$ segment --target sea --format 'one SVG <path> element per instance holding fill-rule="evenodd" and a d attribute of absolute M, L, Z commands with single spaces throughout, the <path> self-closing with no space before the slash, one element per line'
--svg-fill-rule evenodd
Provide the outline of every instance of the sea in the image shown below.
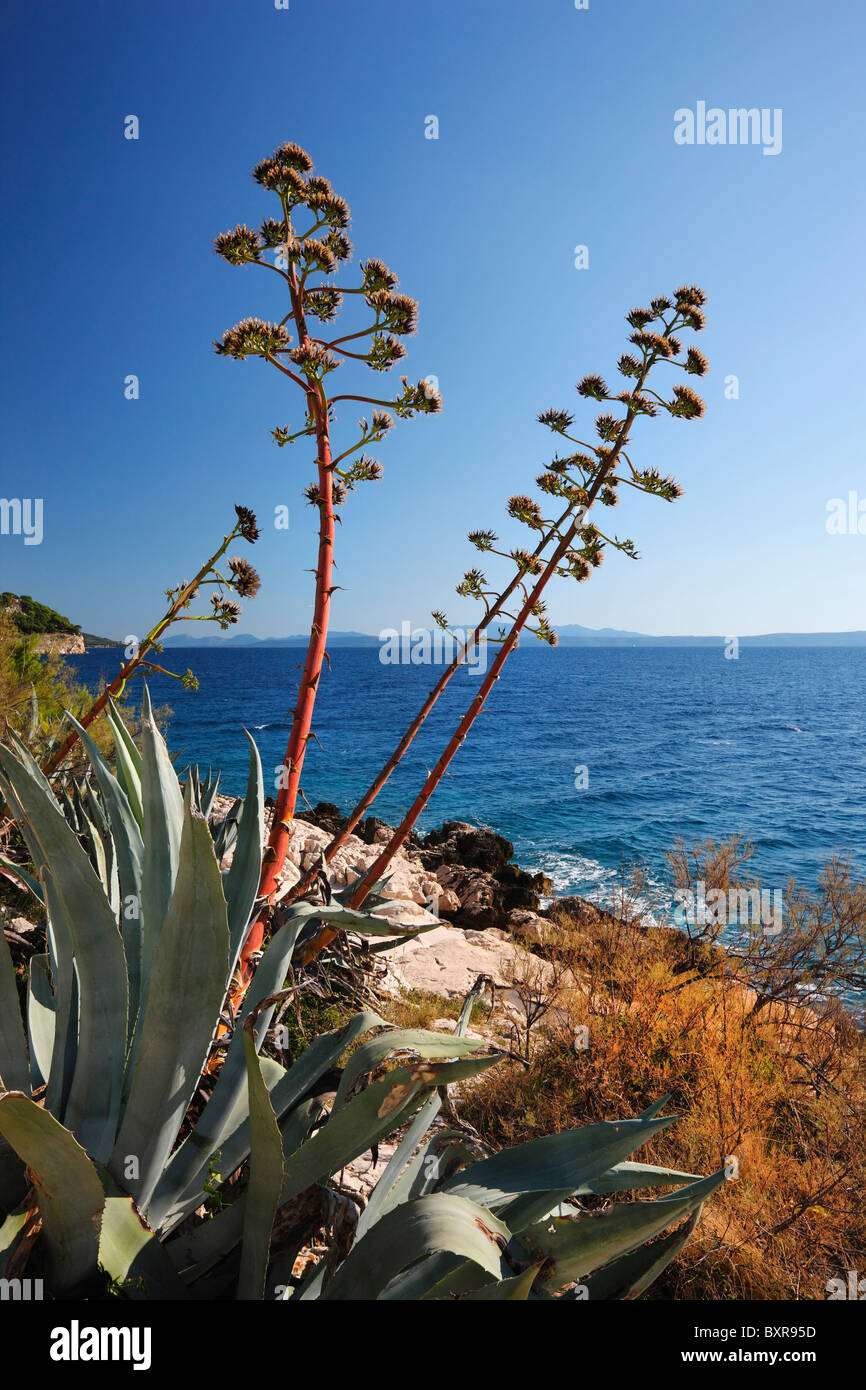
<path fill-rule="evenodd" d="M 857 875 L 866 874 L 866 648 L 741 647 L 738 659 L 725 659 L 723 648 L 546 648 L 533 641 L 516 650 L 418 826 L 421 833 L 452 819 L 491 827 L 512 841 L 519 866 L 549 875 L 557 891 L 606 901 L 635 864 L 641 864 L 650 895 L 667 891 L 667 854 L 680 839 L 692 843 L 739 834 L 754 847 L 750 867 L 768 890 L 783 889 L 791 879 L 813 888 L 830 856 L 848 857 Z M 191 763 L 221 772 L 221 790 L 237 795 L 244 791 L 248 756 L 245 728 L 257 741 L 270 791 L 284 754 L 303 652 L 301 648 L 223 648 L 167 649 L 162 660 L 180 673 L 191 667 L 200 682 L 195 692 L 160 674 L 149 679 L 153 703 L 172 708 L 167 739 L 179 770 Z M 378 648 L 334 648 L 322 676 L 302 785 L 307 802 L 330 801 L 348 813 L 383 764 L 440 672 L 436 665 L 382 664 Z M 480 677 L 463 669 L 451 682 L 372 811 L 388 823 L 398 823 L 479 685 Z M 107 647 L 67 660 L 91 688 L 117 674 L 121 652 Z M 138 703 L 138 682 L 131 682 L 129 701 Z"/>

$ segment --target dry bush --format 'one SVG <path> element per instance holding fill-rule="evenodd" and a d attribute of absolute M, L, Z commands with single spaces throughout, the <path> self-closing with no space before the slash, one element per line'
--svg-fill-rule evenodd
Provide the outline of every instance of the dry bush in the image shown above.
<path fill-rule="evenodd" d="M 866 1146 L 862 1123 L 866 1051 L 863 1037 L 834 996 L 811 995 L 808 1007 L 790 1002 L 791 992 L 779 989 L 764 1005 L 748 981 L 748 958 L 723 951 L 714 941 L 643 924 L 633 898 L 624 891 L 614 913 L 592 909 L 559 922 L 555 950 L 580 983 L 557 1003 L 565 1017 L 559 1033 L 534 1051 L 527 1067 L 507 1062 L 485 1074 L 463 1100 L 463 1115 L 496 1147 L 587 1122 L 632 1116 L 667 1091 L 682 1119 L 640 1152 L 639 1159 L 705 1174 L 736 1158 L 740 1172 L 707 1207 L 694 1237 L 652 1291 L 653 1298 L 825 1298 L 827 1280 L 846 1270 L 866 1268 L 866 1220 L 859 1197 L 866 1174 Z M 862 884 L 832 876 L 837 911 L 850 920 L 860 909 Z M 827 889 L 824 883 L 815 894 L 801 894 L 802 922 L 827 920 Z M 716 861 L 724 874 L 738 855 L 721 853 Z M 581 1025 L 588 1029 L 588 1049 L 574 1047 Z M 792 946 L 776 937 L 781 954 Z"/>

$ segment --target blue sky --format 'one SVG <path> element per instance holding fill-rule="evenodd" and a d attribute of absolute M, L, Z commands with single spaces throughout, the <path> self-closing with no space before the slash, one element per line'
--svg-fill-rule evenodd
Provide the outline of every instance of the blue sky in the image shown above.
<path fill-rule="evenodd" d="M 587 585 L 559 583 L 549 596 L 553 620 L 664 633 L 841 630 L 865 627 L 866 534 L 828 535 L 827 501 L 853 493 L 866 504 L 866 473 L 858 414 L 862 397 L 863 5 L 857 2 L 593 0 L 579 12 L 570 0 L 439 0 L 435 6 L 380 0 L 292 0 L 286 12 L 267 0 L 34 3 L 5 12 L 3 184 L 6 204 L 3 496 L 44 498 L 44 543 L 0 535 L 0 585 L 52 603 L 92 632 L 141 633 L 158 615 L 162 590 L 195 570 L 242 501 L 266 523 L 254 557 L 264 585 L 238 629 L 271 636 L 304 630 L 310 620 L 314 517 L 301 496 L 312 470 L 307 442 L 278 451 L 269 430 L 300 417 L 296 390 L 263 363 L 217 359 L 210 342 L 247 313 L 277 319 L 285 312 L 276 275 L 227 265 L 210 250 L 216 233 L 277 211 L 275 201 L 249 179 L 250 166 L 286 138 L 302 144 L 352 207 L 355 257 L 381 256 L 422 306 L 405 367 L 411 378 L 438 376 L 444 414 L 401 424 L 379 448 L 385 479 L 358 489 L 344 510 L 333 626 L 374 632 L 444 607 L 456 623 L 473 616 L 452 588 L 475 554 L 464 540 L 471 526 L 492 526 L 517 544 L 527 534 L 503 518 L 508 495 L 529 490 L 554 441 L 534 417 L 546 405 L 576 407 L 588 431 L 594 412 L 572 389 L 586 371 L 614 378 L 629 309 L 686 281 L 701 283 L 709 296 L 704 421 L 639 421 L 633 459 L 677 474 L 686 494 L 674 507 L 633 493 L 612 516 L 644 556 L 638 565 L 614 554 Z M 698 105 L 782 109 L 782 150 L 674 143 L 674 112 Z M 266 524 L 279 503 L 292 509 L 288 533 Z M 140 400 L 124 400 L 126 374 L 140 377 Z M 124 116 L 139 116 L 140 139 L 124 140 Z M 342 409 L 338 429 L 350 432 L 361 408 Z M 424 139 L 426 116 L 439 117 L 439 140 Z M 575 246 L 589 247 L 589 269 L 574 268 Z M 725 377 L 738 377 L 739 399 L 725 399 Z"/>

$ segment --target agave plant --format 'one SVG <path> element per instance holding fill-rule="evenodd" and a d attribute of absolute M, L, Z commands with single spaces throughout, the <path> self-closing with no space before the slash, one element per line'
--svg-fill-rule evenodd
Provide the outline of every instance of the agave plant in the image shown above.
<path fill-rule="evenodd" d="M 339 900 L 286 908 L 258 964 L 238 1025 L 224 1043 L 218 1040 L 226 996 L 256 904 L 264 834 L 263 787 L 258 753 L 251 739 L 248 789 L 222 821 L 209 824 L 219 780 L 190 769 L 182 789 L 144 694 L 140 751 L 110 705 L 117 756 L 116 776 L 79 725 L 93 779 L 56 795 L 20 741 L 0 750 L 0 789 L 16 818 L 36 872 L 16 871 L 47 909 L 48 952 L 32 960 L 24 1019 L 5 938 L 0 945 L 0 1258 L 1 1277 L 42 1276 L 52 1296 L 118 1291 L 131 1298 L 431 1298 L 621 1297 L 641 1292 L 688 1237 L 704 1201 L 725 1174 L 706 1179 L 625 1160 L 672 1119 L 658 1116 L 663 1101 L 634 1120 L 576 1128 L 478 1161 L 459 1133 L 429 1132 L 446 1088 L 496 1063 L 501 1055 L 467 1034 L 468 1006 L 455 1034 L 393 1029 L 372 1010 L 360 1010 L 341 1028 L 317 1037 L 287 1068 L 260 1050 L 278 1005 L 294 992 L 284 988 L 298 940 L 324 923 L 368 936 L 393 937 L 380 893 L 364 913 Z M 332 1180 L 347 1164 L 399 1129 L 404 1134 L 360 1218 Z M 617 1203 L 598 1216 L 579 1215 L 567 1204 L 575 1197 L 660 1185 L 682 1189 L 652 1202 Z M 338 1227 L 328 1256 L 298 1286 L 292 1277 L 296 1254 L 322 1225 Z M 337 1062 L 352 1047 L 328 1110 L 323 1100 Z M 217 1180 L 226 1205 L 208 1218 L 201 1210 Z M 201 1087 L 216 1046 L 222 1059 Z"/>
<path fill-rule="evenodd" d="M 93 782 L 56 795 L 20 740 L 0 750 L 0 790 L 15 817 L 36 873 L 8 865 L 46 908 L 48 952 L 32 960 L 24 1019 L 6 939 L 0 946 L 0 1211 L 0 1265 L 7 1276 L 25 1267 L 42 1275 L 54 1295 L 87 1289 L 100 1267 L 114 1283 L 151 1297 L 183 1297 L 217 1262 L 237 1248 L 239 1291 L 249 1297 L 251 1249 L 261 1237 L 256 1206 L 245 1196 L 196 1240 L 178 1228 L 204 1201 L 216 1163 L 229 1176 L 245 1162 L 258 1128 L 247 1101 L 250 1053 L 291 1166 L 282 1206 L 362 1153 L 413 1114 L 436 1087 L 490 1064 L 491 1058 L 471 1060 L 480 1043 L 433 1034 L 414 1036 L 413 1048 L 433 1063 L 397 1068 L 310 1134 L 320 1110 L 312 1095 L 343 1051 L 366 1032 L 386 1026 L 374 1012 L 359 1012 L 341 1029 L 316 1039 L 289 1069 L 259 1054 L 305 915 L 300 909 L 274 933 L 260 961 L 248 999 L 207 1097 L 196 1095 L 217 1035 L 226 995 L 256 903 L 264 834 L 264 802 L 260 759 L 251 739 L 248 788 L 214 836 L 205 817 L 216 793 L 216 781 L 191 772 L 182 790 L 144 692 L 141 748 L 137 749 L 112 706 L 108 707 L 117 753 L 116 776 L 80 724 L 77 730 L 90 760 Z M 334 922 L 378 935 L 393 930 L 383 918 L 322 907 Z M 220 857 L 233 840 L 231 865 L 221 869 Z M 402 1046 L 400 1035 L 391 1032 L 385 1053 Z"/>

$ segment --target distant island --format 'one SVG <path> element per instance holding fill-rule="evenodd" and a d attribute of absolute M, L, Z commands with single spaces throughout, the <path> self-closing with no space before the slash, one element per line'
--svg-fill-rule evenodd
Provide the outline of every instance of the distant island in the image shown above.
<path fill-rule="evenodd" d="M 43 653 L 70 654 L 83 653 L 87 648 L 122 646 L 122 643 L 82 631 L 80 626 L 50 607 L 26 595 L 17 595 L 8 590 L 0 593 L 0 611 L 7 612 L 19 633 L 34 640 L 37 650 Z"/>
<path fill-rule="evenodd" d="M 611 628 L 593 629 L 574 624 L 565 624 L 557 627 L 560 646 L 595 647 L 715 647 L 724 645 L 733 635 L 716 635 L 656 636 Z M 740 647 L 866 647 L 866 630 L 845 632 L 777 633 L 738 637 Z M 279 637 L 261 638 L 241 633 L 227 637 L 211 636 L 192 638 L 177 635 L 165 638 L 165 648 L 305 647 L 310 639 L 307 633 Z M 328 638 L 329 648 L 344 647 L 378 648 L 381 640 L 377 635 L 355 632 L 330 631 Z"/>

